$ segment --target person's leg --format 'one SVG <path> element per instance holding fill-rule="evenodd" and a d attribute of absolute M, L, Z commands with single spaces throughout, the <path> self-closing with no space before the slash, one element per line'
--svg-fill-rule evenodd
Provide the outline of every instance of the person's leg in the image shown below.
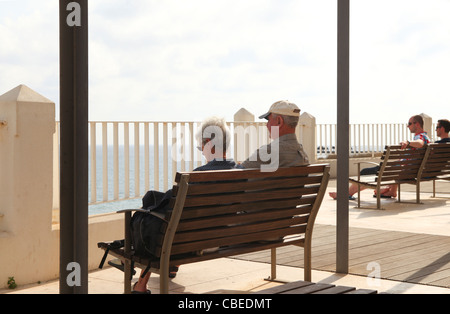
<path fill-rule="evenodd" d="M 397 185 L 389 185 L 388 187 L 380 190 L 380 195 L 386 197 L 391 197 L 395 198 L 397 197 L 397 193 L 398 187 Z M 374 196 L 376 196 L 376 192 L 375 190 Z"/>
<path fill-rule="evenodd" d="M 150 290 L 147 289 L 147 284 L 149 280 L 151 274 L 149 271 L 142 279 L 142 274 L 144 271 L 142 270 L 137 282 L 135 284 L 133 287 L 133 291 L 136 292 L 146 293 L 150 293 Z"/>
<path fill-rule="evenodd" d="M 365 168 L 360 171 L 360 175 L 376 175 L 380 168 L 379 166 L 374 166 L 376 167 L 366 168 Z M 354 194 L 356 194 L 358 191 L 358 184 L 354 183 L 352 183 L 349 188 L 349 198 L 352 198 Z M 334 199 L 338 198 L 337 197 L 337 193 L 335 192 L 330 192 L 329 195 Z M 365 190 L 366 188 L 362 186 L 360 187 L 360 191 Z"/>
<path fill-rule="evenodd" d="M 147 285 L 151 274 L 149 271 L 142 279 L 142 275 L 144 271 L 143 269 L 138 279 L 138 280 L 133 287 L 133 291 L 138 292 L 146 293 L 150 293 L 150 290 L 147 289 Z M 169 274 L 169 278 L 175 278 L 178 271 L 179 266 L 173 266 L 175 267 L 171 267 Z"/>
<path fill-rule="evenodd" d="M 393 197 L 397 197 L 397 193 L 398 187 L 397 185 L 391 185 L 390 188 L 389 194 L 387 194 Z"/>
<path fill-rule="evenodd" d="M 349 196 L 352 196 L 358 192 L 358 184 L 354 183 L 352 183 L 349 188 Z M 362 186 L 360 186 L 360 191 L 365 190 L 366 188 Z"/>
<path fill-rule="evenodd" d="M 349 188 L 349 197 L 354 197 L 352 196 L 358 192 L 358 184 L 354 183 L 352 183 Z M 334 199 L 338 198 L 337 197 L 337 192 L 330 192 L 329 195 Z M 360 191 L 361 191 L 367 188 L 364 187 L 362 186 L 360 187 Z"/>

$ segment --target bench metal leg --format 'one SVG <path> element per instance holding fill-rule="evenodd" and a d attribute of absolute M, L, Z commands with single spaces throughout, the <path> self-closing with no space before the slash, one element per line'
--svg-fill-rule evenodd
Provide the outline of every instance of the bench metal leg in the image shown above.
<path fill-rule="evenodd" d="M 381 189 L 380 185 L 378 185 L 376 190 L 377 192 L 377 209 L 381 209 Z"/>
<path fill-rule="evenodd" d="M 271 275 L 263 280 L 273 282 L 279 283 L 283 283 L 284 284 L 289 283 L 289 281 L 282 280 L 278 280 L 277 277 L 277 273 L 276 266 L 277 268 L 276 257 L 276 248 L 271 248 Z"/>
<path fill-rule="evenodd" d="M 311 243 L 305 243 L 304 250 L 304 281 L 307 281 L 311 282 L 312 281 L 311 268 Z"/>
<path fill-rule="evenodd" d="M 131 217 L 131 212 L 125 212 L 125 239 L 124 248 L 125 254 L 129 255 L 131 252 L 131 231 L 130 227 Z M 124 293 L 127 294 L 131 294 L 131 261 L 125 259 L 124 264 Z"/>
<path fill-rule="evenodd" d="M 422 203 L 420 201 L 420 191 L 421 193 L 420 186 L 420 181 L 418 181 L 416 185 L 416 203 L 418 204 Z"/>
<path fill-rule="evenodd" d="M 400 194 L 401 190 L 401 186 L 399 183 L 398 188 L 398 197 L 396 203 L 411 204 L 423 204 L 420 200 L 420 182 L 419 182 L 417 183 L 416 184 L 416 201 L 401 201 Z"/>
<path fill-rule="evenodd" d="M 125 260 L 127 261 L 124 261 L 124 294 L 131 294 L 131 263 L 129 260 Z"/>
<path fill-rule="evenodd" d="M 276 248 L 272 248 L 271 251 L 271 279 L 274 280 L 275 280 L 277 276 L 276 269 Z"/>
<path fill-rule="evenodd" d="M 277 275 L 276 270 L 276 248 L 271 248 L 271 273 L 269 277 L 264 279 L 265 281 L 278 282 L 278 280 L 276 280 Z"/>

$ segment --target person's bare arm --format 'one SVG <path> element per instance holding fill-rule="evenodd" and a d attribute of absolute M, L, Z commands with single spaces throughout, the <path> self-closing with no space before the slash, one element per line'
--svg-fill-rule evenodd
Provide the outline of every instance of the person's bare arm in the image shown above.
<path fill-rule="evenodd" d="M 424 145 L 425 144 L 423 140 L 419 139 L 418 140 L 408 141 L 403 141 L 400 143 L 401 147 L 401 149 L 405 149 L 409 147 L 416 148 L 422 148 Z"/>

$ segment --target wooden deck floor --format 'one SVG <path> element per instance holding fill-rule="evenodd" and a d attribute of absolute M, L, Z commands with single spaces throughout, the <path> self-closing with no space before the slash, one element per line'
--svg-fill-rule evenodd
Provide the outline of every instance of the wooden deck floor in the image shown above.
<path fill-rule="evenodd" d="M 375 271 L 379 270 L 381 279 L 385 279 L 413 283 L 417 283 L 450 288 L 450 237 L 433 235 L 359 228 L 350 228 L 349 274 L 366 276 Z M 312 269 L 334 272 L 336 255 L 336 227 L 334 226 L 316 224 L 313 235 L 312 262 Z M 277 264 L 296 267 L 303 267 L 303 248 L 289 246 L 277 249 Z M 262 252 L 240 255 L 233 258 L 259 262 L 270 263 L 270 250 Z"/>

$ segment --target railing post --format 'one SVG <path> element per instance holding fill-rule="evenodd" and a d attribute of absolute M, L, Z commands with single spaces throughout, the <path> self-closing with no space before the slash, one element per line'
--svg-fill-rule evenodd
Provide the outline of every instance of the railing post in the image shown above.
<path fill-rule="evenodd" d="M 303 146 L 304 151 L 306 152 L 309 158 L 309 163 L 316 163 L 317 157 L 317 152 L 316 129 L 316 121 L 315 117 L 305 111 L 300 117 L 299 120 L 298 128 L 300 132 L 297 132 L 299 141 Z"/>
<path fill-rule="evenodd" d="M 427 133 L 431 140 L 431 138 L 432 138 L 434 134 L 433 135 L 434 130 L 432 128 L 433 122 L 431 117 L 424 113 L 420 114 L 420 116 L 422 116 L 424 123 L 424 124 L 423 128 L 426 133 L 427 131 Z"/>
<path fill-rule="evenodd" d="M 242 107 L 240 110 L 235 113 L 234 118 L 234 160 L 239 162 L 243 161 L 248 158 L 251 152 L 253 152 L 250 148 L 251 139 L 246 136 L 252 133 L 247 130 L 248 124 L 245 123 L 256 121 L 254 115 Z"/>

